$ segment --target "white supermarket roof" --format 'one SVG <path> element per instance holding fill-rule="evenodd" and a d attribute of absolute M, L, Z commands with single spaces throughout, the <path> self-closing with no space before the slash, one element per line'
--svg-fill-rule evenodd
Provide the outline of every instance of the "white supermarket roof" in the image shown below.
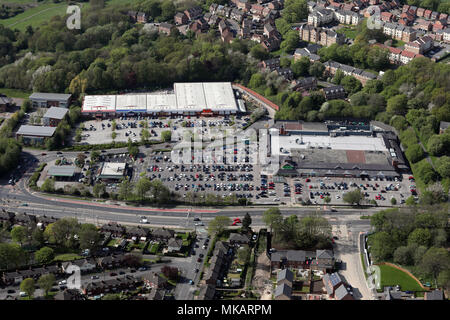
<path fill-rule="evenodd" d="M 214 112 L 238 112 L 240 109 L 236 101 L 232 87 L 231 82 L 194 82 L 190 83 L 174 83 L 174 93 L 160 94 L 138 94 L 116 95 L 102 95 L 86 96 L 84 99 L 82 112 L 146 112 L 150 113 L 155 112 L 201 112 L 204 110 L 210 110 Z"/>

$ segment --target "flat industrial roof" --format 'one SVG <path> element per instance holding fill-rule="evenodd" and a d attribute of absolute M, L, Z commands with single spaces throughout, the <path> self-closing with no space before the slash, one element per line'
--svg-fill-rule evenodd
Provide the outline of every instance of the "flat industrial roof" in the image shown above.
<path fill-rule="evenodd" d="M 53 166 L 49 168 L 48 173 L 49 175 L 54 176 L 65 176 L 70 177 L 74 175 L 76 167 L 74 166 Z"/>
<path fill-rule="evenodd" d="M 115 112 L 116 108 L 116 95 L 94 95 L 90 96 L 85 96 L 83 103 L 82 111 L 85 112 Z"/>
<path fill-rule="evenodd" d="M 57 119 L 62 120 L 68 111 L 68 109 L 66 108 L 54 107 L 50 107 L 44 115 L 44 119 L 45 118 Z"/>
<path fill-rule="evenodd" d="M 19 129 L 16 134 L 18 135 L 35 136 L 52 137 L 56 129 L 56 127 L 41 126 L 23 125 L 19 128 Z"/>
<path fill-rule="evenodd" d="M 34 92 L 28 97 L 31 99 L 51 100 L 68 100 L 71 96 L 71 94 L 66 94 L 52 93 L 48 93 Z"/>
<path fill-rule="evenodd" d="M 126 112 L 135 111 L 146 112 L 147 110 L 147 97 L 145 94 L 137 95 L 133 94 L 125 95 L 117 95 L 116 98 L 116 112 Z"/>
<path fill-rule="evenodd" d="M 152 95 L 147 95 L 147 112 L 174 112 L 178 111 L 176 95 L 174 94 L 150 94 Z"/>
<path fill-rule="evenodd" d="M 82 112 L 164 112 L 201 112 L 204 110 L 211 110 L 217 112 L 223 111 L 238 112 L 240 109 L 236 101 L 232 87 L 231 82 L 194 82 L 190 83 L 174 83 L 174 93 L 168 94 L 148 94 L 106 95 L 86 96 L 83 103 Z"/>
<path fill-rule="evenodd" d="M 348 150 L 387 151 L 384 141 L 382 137 L 362 136 L 357 135 L 349 136 L 340 136 L 332 137 L 328 135 L 291 135 L 287 136 L 281 135 L 275 135 L 271 134 L 271 152 L 273 155 L 282 154 L 288 154 L 279 152 L 281 147 L 285 150 L 289 151 L 293 149 L 317 149 Z"/>
<path fill-rule="evenodd" d="M 123 176 L 126 165 L 126 163 L 119 163 L 105 162 L 101 170 L 101 176 Z"/>

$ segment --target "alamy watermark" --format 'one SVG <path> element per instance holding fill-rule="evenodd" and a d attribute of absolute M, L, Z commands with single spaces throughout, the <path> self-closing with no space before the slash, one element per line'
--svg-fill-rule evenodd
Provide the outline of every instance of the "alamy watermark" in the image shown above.
<path fill-rule="evenodd" d="M 69 30 L 77 30 L 81 29 L 81 9 L 79 6 L 75 5 L 70 5 L 72 6 L 68 6 L 66 13 L 70 15 L 67 19 L 66 21 L 66 25 Z"/>
<path fill-rule="evenodd" d="M 223 165 L 244 164 L 259 165 L 270 168 L 270 170 L 277 170 L 279 166 L 279 157 L 278 152 L 272 155 L 270 149 L 271 141 L 271 137 L 267 129 L 259 129 L 258 132 L 252 128 L 241 130 L 229 128 L 223 130 L 215 128 L 202 126 L 195 122 L 195 126 L 188 129 L 183 128 L 182 130 L 172 131 L 173 136 L 172 141 L 178 141 L 173 148 L 171 152 L 171 159 L 174 164 L 200 164 Z M 272 138 L 277 138 L 277 136 L 273 136 Z"/>

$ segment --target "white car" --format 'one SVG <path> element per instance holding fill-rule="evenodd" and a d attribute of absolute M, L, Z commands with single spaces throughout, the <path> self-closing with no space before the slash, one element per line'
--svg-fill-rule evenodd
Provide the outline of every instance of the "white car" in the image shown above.
<path fill-rule="evenodd" d="M 67 279 L 66 281 L 65 279 L 61 281 L 60 280 L 58 284 L 61 285 L 66 285 L 67 283 Z"/>
<path fill-rule="evenodd" d="M 273 202 L 274 201 L 277 202 L 281 200 L 278 198 L 274 198 Z"/>
<path fill-rule="evenodd" d="M 148 219 L 145 217 L 141 217 L 140 222 L 140 223 L 147 224 L 148 223 Z"/>

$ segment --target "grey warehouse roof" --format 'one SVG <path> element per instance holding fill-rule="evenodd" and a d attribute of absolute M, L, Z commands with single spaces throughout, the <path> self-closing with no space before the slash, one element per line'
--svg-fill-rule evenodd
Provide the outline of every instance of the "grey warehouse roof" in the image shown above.
<path fill-rule="evenodd" d="M 29 98 L 37 100 L 37 99 L 48 100 L 64 100 L 64 101 L 68 100 L 71 96 L 71 94 L 65 94 L 51 93 L 47 93 L 33 92 L 35 93 L 31 94 Z"/>
<path fill-rule="evenodd" d="M 75 169 L 77 167 L 73 166 L 53 166 L 49 168 L 48 173 L 49 175 L 54 176 L 66 176 L 70 177 L 74 175 Z"/>
<path fill-rule="evenodd" d="M 66 108 L 54 107 L 50 107 L 44 115 L 44 119 L 45 118 L 57 119 L 62 120 L 68 111 L 68 109 Z"/>
<path fill-rule="evenodd" d="M 56 129 L 56 127 L 39 126 L 23 125 L 19 128 L 19 129 L 16 134 L 18 135 L 37 136 L 49 137 L 53 136 L 54 133 Z"/>

